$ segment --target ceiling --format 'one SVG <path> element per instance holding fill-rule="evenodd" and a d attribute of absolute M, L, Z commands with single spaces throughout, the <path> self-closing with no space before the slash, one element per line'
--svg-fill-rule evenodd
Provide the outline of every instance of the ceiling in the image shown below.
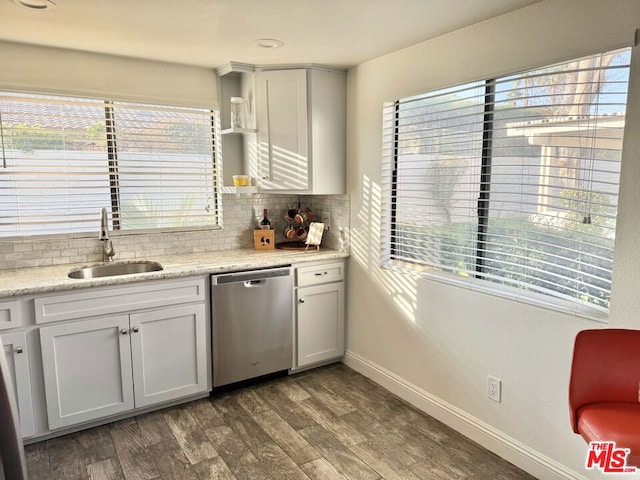
<path fill-rule="evenodd" d="M 14 0 L 0 0 L 0 40 L 4 40 L 151 59 L 217 68 L 230 60 L 256 64 L 283 63 L 319 63 L 340 66 L 350 66 L 519 8 L 535 3 L 540 0 L 53 0 L 58 6 L 45 10 L 35 10 L 16 5 Z M 267 49 L 256 46 L 255 39 L 274 38 L 285 42 L 281 48 Z"/>

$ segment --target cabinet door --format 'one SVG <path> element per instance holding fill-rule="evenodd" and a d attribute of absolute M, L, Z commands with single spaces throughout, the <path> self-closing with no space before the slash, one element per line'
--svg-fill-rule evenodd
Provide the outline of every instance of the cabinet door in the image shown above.
<path fill-rule="evenodd" d="M 15 395 L 17 402 L 22 436 L 26 437 L 34 434 L 34 426 L 30 376 L 28 354 L 28 350 L 26 342 L 26 335 L 23 331 L 13 333 L 5 333 L 1 335 L 4 353 L 7 360 Z"/>
<path fill-rule="evenodd" d="M 204 305 L 200 304 L 163 309 L 130 315 L 131 331 L 131 339 L 135 392 L 135 403 L 137 408 L 202 392 L 207 391 L 207 346 L 206 321 Z"/>
<path fill-rule="evenodd" d="M 45 390 L 49 427 L 54 429 L 88 421 L 134 409 L 128 315 L 123 315 L 51 326 L 40 328 Z"/>
<path fill-rule="evenodd" d="M 344 282 L 299 288 L 297 292 L 297 360 L 298 366 L 303 366 L 342 357 L 344 353 Z"/>
<path fill-rule="evenodd" d="M 266 190 L 307 190 L 309 185 L 308 113 L 307 106 L 307 72 L 303 69 L 296 70 L 266 71 L 256 73 L 256 107 L 258 134 L 257 167 L 259 186 Z"/>

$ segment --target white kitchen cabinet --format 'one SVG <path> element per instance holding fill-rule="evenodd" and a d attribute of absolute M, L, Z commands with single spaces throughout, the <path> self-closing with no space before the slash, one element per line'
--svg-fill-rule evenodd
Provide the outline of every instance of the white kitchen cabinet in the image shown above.
<path fill-rule="evenodd" d="M 207 347 L 206 320 L 204 305 L 188 305 L 134 314 L 130 315 L 132 356 L 133 362 L 133 377 L 135 388 L 135 407 L 137 408 L 192 395 L 207 389 L 207 358 L 206 351 Z"/>
<path fill-rule="evenodd" d="M 33 435 L 34 431 L 34 424 L 29 363 L 29 354 L 25 332 L 1 333 L 3 349 L 7 361 L 17 403 L 22 436 L 27 437 Z"/>
<path fill-rule="evenodd" d="M 344 72 L 320 67 L 280 70 L 258 70 L 255 75 L 257 144 L 256 149 L 256 168 L 258 185 L 262 191 L 279 192 L 294 192 L 314 194 L 341 194 L 345 192 L 346 106 L 346 78 Z"/>
<path fill-rule="evenodd" d="M 311 287 L 299 288 L 297 294 L 298 307 L 297 312 L 298 344 L 297 362 L 298 366 L 304 366 L 342 357 L 344 353 L 344 284 L 342 282 Z"/>
<path fill-rule="evenodd" d="M 307 101 L 307 71 L 304 69 L 257 72 L 256 80 L 258 140 L 257 155 L 257 167 L 259 186 L 264 190 L 295 190 L 306 191 L 309 187 L 309 165 Z"/>
<path fill-rule="evenodd" d="M 296 347 L 296 364 L 298 368 L 337 359 L 343 356 L 345 351 L 344 274 L 344 262 L 334 262 L 329 264 L 314 265 L 297 268 L 296 317 L 297 340 Z"/>
<path fill-rule="evenodd" d="M 50 430 L 72 425 L 134 409 L 131 357 L 129 338 L 129 319 L 127 315 L 120 315 L 111 317 L 54 325 L 41 328 L 40 332 L 48 422 Z"/>
<path fill-rule="evenodd" d="M 40 338 L 48 425 L 50 430 L 77 424 L 207 392 L 210 388 L 208 325 L 204 299 L 205 283 L 203 279 L 179 281 L 156 282 L 152 284 L 99 289 L 35 298 L 36 322 L 45 323 L 40 329 Z"/>

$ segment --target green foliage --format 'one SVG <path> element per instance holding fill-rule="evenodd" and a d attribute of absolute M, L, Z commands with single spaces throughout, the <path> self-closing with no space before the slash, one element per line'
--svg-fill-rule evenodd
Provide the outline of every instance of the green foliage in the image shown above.
<path fill-rule="evenodd" d="M 610 196 L 606 194 L 581 190 L 565 189 L 560 192 L 561 197 L 561 205 L 568 211 L 565 217 L 565 222 L 570 229 L 601 236 L 606 234 L 606 231 L 614 227 L 616 209 L 611 206 Z"/>
<path fill-rule="evenodd" d="M 490 281 L 542 293 L 554 292 L 565 297 L 571 297 L 602 307 L 609 307 L 610 294 L 613 240 L 601 237 L 595 237 L 587 231 L 557 230 L 533 223 L 510 219 L 494 219 L 490 220 L 488 238 L 492 248 L 485 254 L 483 271 L 470 274 Z M 434 225 L 402 224 L 397 226 L 396 236 L 401 239 L 401 246 L 394 253 L 396 257 L 423 265 L 432 266 L 441 271 L 464 276 L 476 271 L 477 224 L 470 222 L 445 225 Z"/>
<path fill-rule="evenodd" d="M 17 124 L 12 125 L 3 125 L 4 133 L 5 149 L 13 149 L 28 152 L 36 150 L 61 150 L 65 148 L 65 142 L 62 134 L 57 132 L 45 129 L 39 125 Z"/>
<path fill-rule="evenodd" d="M 106 141 L 106 127 L 104 122 L 97 122 L 94 124 L 86 127 L 86 131 L 89 138 L 95 140 Z"/>
<path fill-rule="evenodd" d="M 438 209 L 445 219 L 447 223 L 450 223 L 451 216 L 450 209 L 454 202 L 455 185 L 460 181 L 460 179 L 467 171 L 469 164 L 467 160 L 460 158 L 454 157 L 429 161 L 427 165 L 427 174 L 428 178 L 433 179 L 426 184 L 427 189 L 436 203 Z"/>
<path fill-rule="evenodd" d="M 4 148 L 28 152 L 42 150 L 92 151 L 97 149 L 104 150 L 105 134 L 104 125 L 100 124 L 93 125 L 83 130 L 45 128 L 39 125 L 22 124 L 3 124 L 4 140 Z"/>

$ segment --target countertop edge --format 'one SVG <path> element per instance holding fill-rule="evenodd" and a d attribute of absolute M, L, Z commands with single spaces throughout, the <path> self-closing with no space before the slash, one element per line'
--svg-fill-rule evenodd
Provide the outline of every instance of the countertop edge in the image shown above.
<path fill-rule="evenodd" d="M 314 262 L 349 258 L 349 253 L 326 249 L 311 252 L 280 250 L 263 252 L 247 249 L 187 254 L 121 260 L 123 263 L 137 261 L 149 261 L 158 262 L 164 266 L 162 271 L 87 279 L 72 279 L 67 276 L 70 271 L 89 265 L 99 264 L 67 264 L 6 270 L 0 270 L 0 297 L 5 298 L 106 286 L 122 285 L 141 282 L 199 276 L 237 271 L 260 269 Z"/>

